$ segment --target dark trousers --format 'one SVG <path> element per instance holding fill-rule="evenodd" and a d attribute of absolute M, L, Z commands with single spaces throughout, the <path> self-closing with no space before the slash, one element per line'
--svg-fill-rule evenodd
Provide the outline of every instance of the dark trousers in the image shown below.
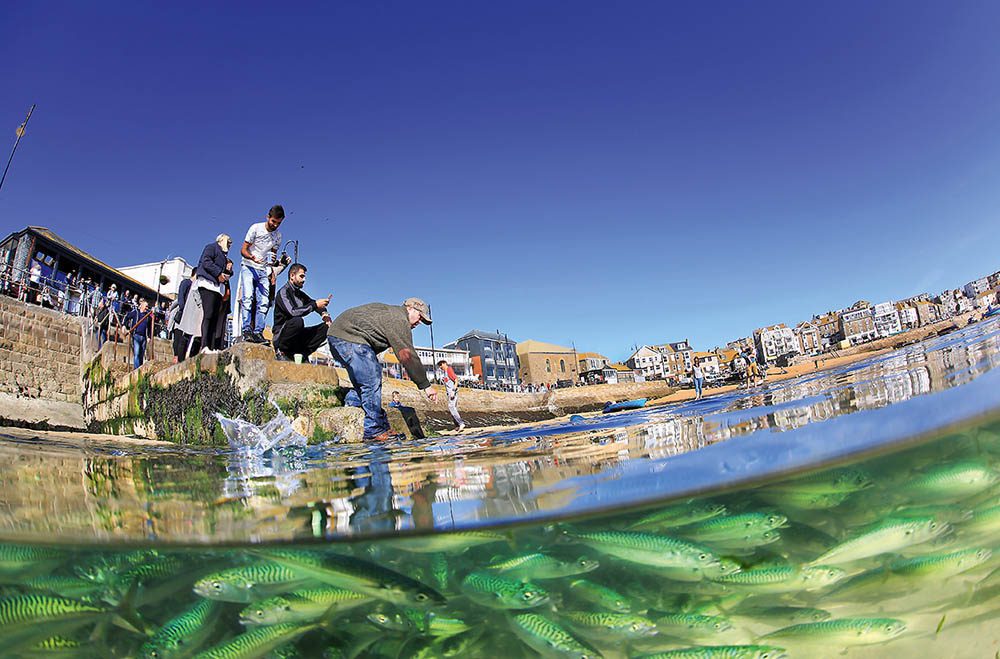
<path fill-rule="evenodd" d="M 321 347 L 326 342 L 328 326 L 324 323 L 315 326 L 305 327 L 303 318 L 294 316 L 277 328 L 277 335 L 274 343 L 275 347 L 289 357 L 302 353 L 304 359 Z"/>
<path fill-rule="evenodd" d="M 186 355 L 189 343 L 191 337 L 178 328 L 173 329 L 172 345 L 174 356 L 177 358 L 178 362 L 184 361 L 187 355 Z"/>
<path fill-rule="evenodd" d="M 222 295 L 216 292 L 203 288 L 198 289 L 202 301 L 203 315 L 201 330 L 201 343 L 203 348 L 213 349 L 217 349 L 215 342 L 215 336 L 216 324 L 222 301 Z"/>

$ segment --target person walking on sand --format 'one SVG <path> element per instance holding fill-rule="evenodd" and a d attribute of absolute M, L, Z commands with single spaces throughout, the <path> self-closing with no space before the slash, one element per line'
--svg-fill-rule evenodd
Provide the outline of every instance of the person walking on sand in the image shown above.
<path fill-rule="evenodd" d="M 409 298 L 401 305 L 371 303 L 345 310 L 329 325 L 328 342 L 333 358 L 343 364 L 354 386 L 345 399 L 346 405 L 363 408 L 365 414 L 363 438 L 367 441 L 384 441 L 391 438 L 388 417 L 382 407 L 382 370 L 377 358 L 379 353 L 391 347 L 413 382 L 423 391 L 431 403 L 437 403 L 437 392 L 432 388 L 413 344 L 412 329 L 421 322 L 430 325 L 432 321 L 428 304 L 419 298 Z"/>
<path fill-rule="evenodd" d="M 271 271 L 271 263 L 275 260 L 282 241 L 282 233 L 278 230 L 285 217 L 282 205 L 275 205 L 268 211 L 267 220 L 250 225 L 241 249 L 242 262 L 240 274 L 242 333 L 243 340 L 255 343 L 266 343 L 263 333 L 269 303 L 269 294 Z"/>
<path fill-rule="evenodd" d="M 459 413 L 457 405 L 458 387 L 458 379 L 453 368 L 449 365 L 447 361 L 443 359 L 436 363 L 446 387 L 446 394 L 448 402 L 448 409 L 452 416 L 456 426 L 457 431 L 461 432 L 465 429 L 465 425 Z"/>
<path fill-rule="evenodd" d="M 700 358 L 695 357 L 693 361 L 692 372 L 693 382 L 696 394 L 695 400 L 700 400 L 702 397 L 702 392 L 704 380 L 703 370 L 700 363 Z"/>

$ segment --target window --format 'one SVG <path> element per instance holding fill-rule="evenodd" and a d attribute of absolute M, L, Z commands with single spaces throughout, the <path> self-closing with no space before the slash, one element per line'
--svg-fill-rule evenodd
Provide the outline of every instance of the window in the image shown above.
<path fill-rule="evenodd" d="M 545 360 L 546 372 L 551 372 L 551 363 L 549 359 L 547 359 Z"/>
<path fill-rule="evenodd" d="M 565 360 L 560 360 L 560 372 L 565 373 L 566 370 L 565 365 Z"/>

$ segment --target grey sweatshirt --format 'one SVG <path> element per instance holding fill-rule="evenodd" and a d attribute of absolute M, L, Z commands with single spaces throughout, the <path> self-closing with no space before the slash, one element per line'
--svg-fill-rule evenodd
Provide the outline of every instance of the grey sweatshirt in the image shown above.
<path fill-rule="evenodd" d="M 327 334 L 349 342 L 360 344 L 367 344 L 379 353 L 391 347 L 413 382 L 422 390 L 430 386 L 425 370 L 414 349 L 412 338 L 412 332 L 405 307 L 401 305 L 389 305 L 381 303 L 372 303 L 345 310 L 332 322 Z"/>

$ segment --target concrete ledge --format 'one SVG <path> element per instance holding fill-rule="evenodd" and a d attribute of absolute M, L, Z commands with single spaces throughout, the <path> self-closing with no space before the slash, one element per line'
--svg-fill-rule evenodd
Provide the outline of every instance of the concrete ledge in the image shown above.
<path fill-rule="evenodd" d="M 85 431 L 87 427 L 84 416 L 82 404 L 38 399 L 16 397 L 6 394 L 0 394 L 0 426 L 14 426 L 39 430 L 76 431 Z"/>

